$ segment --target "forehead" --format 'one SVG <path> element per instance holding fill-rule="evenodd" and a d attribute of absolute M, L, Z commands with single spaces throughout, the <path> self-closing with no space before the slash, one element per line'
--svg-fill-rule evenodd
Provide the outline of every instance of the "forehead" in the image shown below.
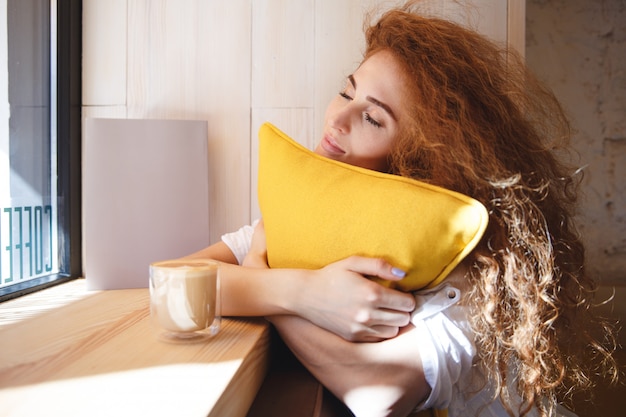
<path fill-rule="evenodd" d="M 402 113 L 402 109 L 406 108 L 408 97 L 406 93 L 407 89 L 407 78 L 403 69 L 398 59 L 389 51 L 383 50 L 373 54 L 365 60 L 353 74 L 357 87 L 362 93 L 388 105 L 396 114 Z"/>

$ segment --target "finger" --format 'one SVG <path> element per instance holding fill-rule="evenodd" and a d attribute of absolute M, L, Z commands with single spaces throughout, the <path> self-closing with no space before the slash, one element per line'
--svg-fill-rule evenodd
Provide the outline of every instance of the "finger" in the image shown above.
<path fill-rule="evenodd" d="M 409 312 L 397 311 L 398 310 L 377 309 L 372 315 L 372 319 L 371 321 L 372 327 L 379 326 L 404 327 L 410 323 L 410 316 Z"/>
<path fill-rule="evenodd" d="M 373 258 L 358 256 L 352 256 L 344 260 L 346 263 L 349 270 L 359 273 L 363 275 L 377 277 L 388 280 L 396 281 L 400 280 L 406 276 L 406 272 L 399 268 L 393 266 L 383 259 L 381 258 Z"/>
<path fill-rule="evenodd" d="M 370 333 L 364 336 L 363 339 L 364 341 L 375 342 L 395 337 L 399 334 L 400 328 L 393 326 L 374 326 L 370 328 Z"/>
<path fill-rule="evenodd" d="M 403 312 L 412 312 L 415 308 L 416 304 L 415 297 L 410 293 L 406 293 L 401 291 L 383 287 L 381 287 L 381 291 L 378 300 L 377 306 L 381 309 L 385 309 L 390 311 Z"/>
<path fill-rule="evenodd" d="M 410 320 L 410 313 L 396 310 L 381 309 L 369 310 L 364 309 L 357 314 L 355 320 L 367 328 L 370 328 L 380 326 L 403 327 L 409 324 Z"/>

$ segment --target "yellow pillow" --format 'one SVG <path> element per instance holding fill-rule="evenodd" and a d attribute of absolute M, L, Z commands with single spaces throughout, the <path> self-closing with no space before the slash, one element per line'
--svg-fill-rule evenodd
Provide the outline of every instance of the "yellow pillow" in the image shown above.
<path fill-rule="evenodd" d="M 410 291 L 434 286 L 440 283 L 476 245 L 485 231 L 488 221 L 488 213 L 481 203 L 464 195 L 407 178 L 357 167 L 323 157 L 301 146 L 271 124 L 265 123 L 260 129 L 258 191 L 260 209 L 265 228 L 269 266 L 273 268 L 298 268 L 317 269 L 338 260 L 354 255 L 384 258 L 394 266 L 407 271 L 407 276 L 398 282 L 378 280 L 384 285 Z"/>

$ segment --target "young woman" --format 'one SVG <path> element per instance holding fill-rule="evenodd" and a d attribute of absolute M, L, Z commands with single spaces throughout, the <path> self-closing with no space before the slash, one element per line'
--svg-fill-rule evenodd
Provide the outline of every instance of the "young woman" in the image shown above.
<path fill-rule="evenodd" d="M 490 225 L 481 243 L 440 286 L 429 292 L 411 295 L 384 288 L 364 277 L 373 275 L 390 280 L 400 279 L 403 273 L 380 259 L 352 257 L 315 271 L 266 269 L 263 222 L 224 236 L 222 241 L 192 256 L 223 260 L 224 315 L 267 316 L 302 363 L 358 416 L 405 415 L 419 408 L 448 409 L 448 416 L 567 415 L 557 401 L 572 390 L 591 387 L 591 376 L 598 373 L 615 379 L 616 368 L 610 354 L 614 341 L 610 326 L 590 314 L 595 284 L 584 270 L 584 250 L 572 221 L 579 178 L 558 156 L 566 156 L 569 126 L 555 97 L 534 79 L 514 53 L 501 50 L 480 35 L 447 21 L 420 17 L 409 5 L 387 12 L 366 30 L 367 47 L 364 60 L 327 109 L 324 134 L 315 152 L 330 158 L 371 169 L 414 178 L 466 194 L 482 202 L 490 212 Z"/>

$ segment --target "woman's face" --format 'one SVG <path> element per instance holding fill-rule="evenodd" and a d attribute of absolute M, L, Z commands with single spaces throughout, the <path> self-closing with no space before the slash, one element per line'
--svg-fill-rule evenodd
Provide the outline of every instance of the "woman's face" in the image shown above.
<path fill-rule="evenodd" d="M 403 81 L 405 78 L 395 57 L 388 51 L 383 50 L 374 54 L 361 64 L 354 74 L 349 76 L 345 87 L 331 102 L 326 111 L 323 137 L 315 150 L 316 153 L 329 158 L 365 168 L 384 172 L 388 170 L 388 156 L 399 131 L 399 124 L 403 121 L 405 107 L 402 93 L 406 89 Z"/>

